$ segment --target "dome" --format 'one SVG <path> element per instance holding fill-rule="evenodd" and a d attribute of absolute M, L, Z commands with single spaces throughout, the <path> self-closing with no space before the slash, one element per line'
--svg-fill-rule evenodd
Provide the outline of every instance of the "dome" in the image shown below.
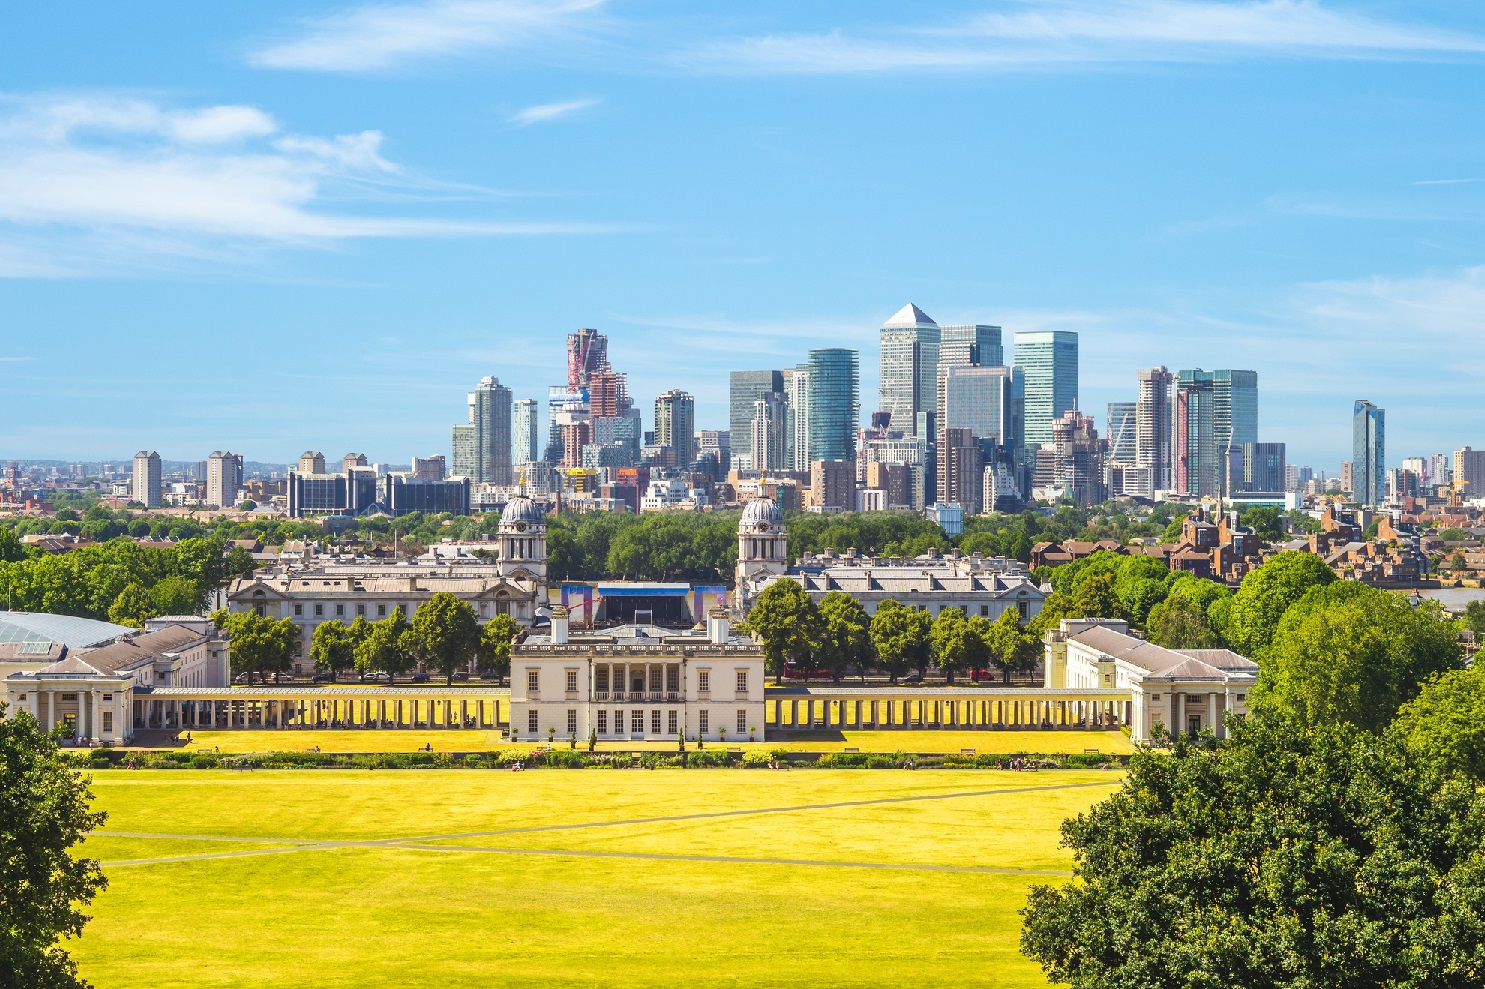
<path fill-rule="evenodd" d="M 542 513 L 530 499 L 519 496 L 511 499 L 505 506 L 501 514 L 501 524 L 520 522 L 542 524 L 544 520 Z"/>
<path fill-rule="evenodd" d="M 741 522 L 742 525 L 756 524 L 760 522 L 779 525 L 784 524 L 784 517 L 782 512 L 775 501 L 770 498 L 757 498 L 747 503 L 744 509 Z"/>

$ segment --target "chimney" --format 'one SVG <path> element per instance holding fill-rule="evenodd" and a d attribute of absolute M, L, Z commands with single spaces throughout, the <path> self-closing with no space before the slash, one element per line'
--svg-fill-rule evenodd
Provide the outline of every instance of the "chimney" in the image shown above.
<path fill-rule="evenodd" d="M 566 645 L 568 641 L 569 619 L 569 611 L 565 606 L 557 605 L 552 608 L 551 617 L 551 642 L 555 645 Z"/>
<path fill-rule="evenodd" d="M 707 627 L 709 641 L 716 645 L 725 645 L 730 639 L 730 616 L 728 611 L 720 606 L 709 610 Z"/>

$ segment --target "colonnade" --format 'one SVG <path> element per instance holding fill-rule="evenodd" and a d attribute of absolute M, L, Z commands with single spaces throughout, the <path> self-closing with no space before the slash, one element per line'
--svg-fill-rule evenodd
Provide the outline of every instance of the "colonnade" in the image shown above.
<path fill-rule="evenodd" d="M 418 728 L 493 730 L 504 724 L 509 716 L 508 692 L 454 690 L 297 692 L 269 688 L 264 690 L 166 688 L 134 696 L 134 729 L 266 729 L 321 728 L 406 729 Z"/>
<path fill-rule="evenodd" d="M 765 705 L 765 724 L 774 729 L 1005 729 L 1114 729 L 1130 723 L 1133 702 L 1128 691 L 1032 690 L 937 692 L 930 695 L 922 691 L 873 691 L 848 694 L 807 692 L 768 696 Z"/>

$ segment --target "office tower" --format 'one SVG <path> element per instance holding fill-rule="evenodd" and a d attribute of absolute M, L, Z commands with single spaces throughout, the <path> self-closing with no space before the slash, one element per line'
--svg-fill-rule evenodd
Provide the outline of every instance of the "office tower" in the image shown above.
<path fill-rule="evenodd" d="M 880 329 L 880 409 L 890 414 L 892 426 L 908 435 L 926 435 L 926 416 L 935 411 L 941 331 L 935 322 L 910 302 L 888 320 Z"/>
<path fill-rule="evenodd" d="M 754 419 L 756 402 L 770 395 L 783 397 L 785 392 L 782 372 L 777 370 L 731 371 L 729 378 L 729 440 L 732 457 L 745 458 L 751 465 L 752 455 L 752 424 Z"/>
<path fill-rule="evenodd" d="M 1137 438 L 1138 402 L 1115 402 L 1108 404 L 1107 421 L 1108 461 L 1122 465 L 1137 465 Z"/>
<path fill-rule="evenodd" d="M 1447 485 L 1453 482 L 1452 457 L 1448 454 L 1437 453 L 1429 455 L 1428 482 L 1432 486 Z"/>
<path fill-rule="evenodd" d="M 1472 498 L 1481 496 L 1485 491 L 1485 450 L 1477 451 L 1466 445 L 1464 448 L 1453 453 L 1452 482 L 1457 486 L 1463 486 L 1463 496 Z"/>
<path fill-rule="evenodd" d="M 811 469 L 809 459 L 809 365 L 802 364 L 785 371 L 786 421 L 788 454 L 793 470 L 803 472 Z"/>
<path fill-rule="evenodd" d="M 977 366 L 975 367 L 1004 365 L 1001 328 L 997 326 L 969 324 L 941 326 L 936 393 L 936 427 L 941 431 L 944 427 L 944 384 L 947 370 L 952 367 Z"/>
<path fill-rule="evenodd" d="M 808 399 L 808 458 L 811 463 L 818 460 L 837 460 L 854 461 L 856 432 L 859 419 L 859 357 L 857 351 L 839 348 L 812 349 L 808 353 L 809 378 Z"/>
<path fill-rule="evenodd" d="M 1239 447 L 1232 447 L 1228 462 L 1230 466 L 1226 486 L 1226 493 L 1252 492 L 1275 493 L 1287 490 L 1288 469 L 1286 462 L 1286 447 L 1284 443 L 1247 443 Z"/>
<path fill-rule="evenodd" d="M 1385 411 L 1367 400 L 1357 400 L 1353 407 L 1353 498 L 1362 505 L 1373 506 L 1382 504 L 1384 492 L 1383 486 L 1385 467 Z"/>
<path fill-rule="evenodd" d="M 755 401 L 750 433 L 751 466 L 755 471 L 776 471 L 792 469 L 786 455 L 785 403 L 777 393 L 771 393 Z"/>
<path fill-rule="evenodd" d="M 1148 472 L 1149 489 L 1140 493 L 1153 499 L 1155 490 L 1171 490 L 1173 473 L 1172 464 L 1173 459 L 1171 394 L 1174 378 L 1164 366 L 1138 371 L 1138 398 L 1136 404 L 1135 447 L 1135 464 Z"/>
<path fill-rule="evenodd" d="M 960 505 L 965 514 L 979 514 L 981 507 L 983 478 L 985 466 L 983 452 L 978 439 L 969 428 L 953 427 L 943 431 L 943 440 L 939 451 L 940 479 L 938 502 Z"/>
<path fill-rule="evenodd" d="M 207 458 L 206 504 L 220 508 L 230 508 L 236 504 L 236 495 L 242 485 L 243 475 L 243 459 L 242 455 L 221 451 L 213 451 Z"/>
<path fill-rule="evenodd" d="M 608 454 L 606 463 L 616 463 L 628 467 L 637 464 L 640 459 L 644 436 L 638 411 L 632 409 L 623 416 L 591 418 L 591 444 L 603 447 L 614 448 L 618 451 Z"/>
<path fill-rule="evenodd" d="M 161 459 L 156 451 L 139 451 L 133 458 L 131 497 L 147 508 L 159 508 L 162 502 Z"/>
<path fill-rule="evenodd" d="M 1015 374 L 1012 368 L 1004 366 L 962 366 L 944 369 L 944 403 L 941 429 L 969 428 L 979 440 L 990 442 L 998 446 L 1014 445 L 1019 438 L 1020 426 L 1015 420 Z"/>
<path fill-rule="evenodd" d="M 1225 454 L 1218 444 L 1215 423 L 1215 393 L 1213 381 L 1209 376 L 1183 371 L 1177 374 L 1174 388 L 1173 433 L 1173 467 L 1172 490 L 1183 495 L 1204 497 L 1217 496 L 1226 469 Z"/>
<path fill-rule="evenodd" d="M 1220 455 L 1231 447 L 1240 447 L 1244 444 L 1257 442 L 1258 424 L 1257 372 L 1246 370 L 1212 370 L 1193 369 L 1177 371 L 1176 382 L 1199 382 L 1209 385 L 1212 397 L 1213 442 Z"/>
<path fill-rule="evenodd" d="M 542 452 L 540 438 L 540 403 L 535 399 L 522 399 L 514 402 L 512 408 L 512 464 L 521 464 L 540 460 Z"/>
<path fill-rule="evenodd" d="M 451 477 L 467 477 L 473 480 L 478 480 L 477 440 L 475 426 L 471 423 L 457 424 L 452 427 L 451 454 Z"/>
<path fill-rule="evenodd" d="M 1025 331 L 1014 334 L 1014 364 L 1023 369 L 1025 385 L 1025 443 L 1028 448 L 1053 443 L 1052 423 L 1064 414 L 1078 407 L 1078 378 L 1079 372 L 1078 333 L 1069 331 Z"/>
<path fill-rule="evenodd" d="M 470 421 L 475 426 L 475 473 L 470 477 L 475 483 L 512 484 L 512 391 L 492 376 L 485 376 L 469 395 Z"/>
<path fill-rule="evenodd" d="M 306 451 L 299 456 L 297 471 L 302 474 L 326 474 L 326 461 L 323 453 L 316 451 Z"/>
<path fill-rule="evenodd" d="M 444 455 L 436 455 L 425 458 L 413 457 L 410 474 L 417 480 L 441 481 L 446 478 L 446 461 Z"/>
<path fill-rule="evenodd" d="M 656 397 L 654 409 L 655 441 L 657 445 L 670 447 L 675 451 L 676 465 L 685 471 L 695 461 L 694 439 L 694 397 L 682 390 L 670 390 Z"/>

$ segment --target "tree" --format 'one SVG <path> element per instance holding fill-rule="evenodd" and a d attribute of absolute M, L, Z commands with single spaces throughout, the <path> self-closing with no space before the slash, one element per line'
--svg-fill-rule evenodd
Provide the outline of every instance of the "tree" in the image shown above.
<path fill-rule="evenodd" d="M 876 659 L 870 632 L 870 616 L 856 599 L 843 592 L 831 591 L 823 597 L 818 607 L 819 642 L 820 665 L 831 673 L 832 679 L 838 680 L 850 669 L 855 668 L 863 677 Z"/>
<path fill-rule="evenodd" d="M 1281 713 L 1308 723 L 1348 722 L 1369 731 L 1380 732 L 1391 722 L 1401 705 L 1418 696 L 1423 681 L 1463 664 L 1455 623 L 1445 620 L 1436 605 L 1413 609 L 1404 597 L 1349 582 L 1302 599 L 1286 616 L 1261 665 L 1252 704 L 1257 708 Z"/>
<path fill-rule="evenodd" d="M 411 626 L 423 654 L 430 659 L 433 666 L 446 677 L 446 684 L 451 684 L 455 671 L 472 663 L 481 641 L 481 629 L 473 607 L 452 593 L 438 592 L 420 606 L 415 613 Z"/>
<path fill-rule="evenodd" d="M 930 641 L 934 658 L 946 676 L 948 683 L 952 685 L 957 672 L 980 667 L 987 648 L 960 608 L 946 607 L 940 611 L 930 628 Z"/>
<path fill-rule="evenodd" d="M 256 569 L 256 562 L 253 558 L 251 552 L 243 546 L 235 546 L 226 553 L 225 564 L 229 577 L 251 577 Z"/>
<path fill-rule="evenodd" d="M 6 718 L 6 705 L 0 701 L 0 861 L 5 863 L 0 872 L 0 986 L 51 989 L 86 986 L 72 961 L 58 943 L 60 938 L 80 935 L 88 917 L 79 910 L 108 885 L 97 861 L 72 854 L 76 845 L 105 822 L 106 814 L 88 809 L 92 798 L 87 779 L 63 763 L 55 740 L 46 735 L 29 712 Z"/>
<path fill-rule="evenodd" d="M 787 665 L 791 659 L 802 669 L 807 671 L 813 667 L 815 651 L 819 636 L 818 611 L 802 586 L 796 581 L 785 578 L 773 581 L 761 592 L 748 615 L 747 628 L 761 639 L 767 669 L 775 675 L 777 683 L 781 682 Z"/>
<path fill-rule="evenodd" d="M 354 668 L 356 640 L 350 628 L 337 619 L 321 623 L 316 627 L 312 636 L 310 655 L 317 670 L 331 672 L 333 682 L 340 672 Z"/>
<path fill-rule="evenodd" d="M 1061 827 L 1076 862 L 1071 883 L 1034 886 L 1023 914 L 1022 952 L 1040 963 L 1049 980 L 1079 989 L 1126 987 L 1417 987 L 1478 985 L 1485 941 L 1478 905 L 1485 900 L 1485 875 L 1478 852 L 1485 833 L 1485 796 L 1444 778 L 1409 755 L 1400 742 L 1339 725 L 1307 725 L 1263 716 L 1228 721 L 1231 737 L 1211 752 L 1178 738 L 1172 754 L 1136 754 L 1119 792 Z"/>
<path fill-rule="evenodd" d="M 1124 610 L 1115 589 L 1115 577 L 1111 574 L 1094 574 L 1083 580 L 1077 589 L 1073 598 L 1070 617 L 1089 618 L 1123 618 Z"/>
<path fill-rule="evenodd" d="M 1419 696 L 1401 708 L 1392 728 L 1419 758 L 1435 761 L 1447 772 L 1463 775 L 1477 785 L 1485 784 L 1485 668 L 1478 665 L 1469 669 L 1449 671 L 1425 683 Z"/>
<path fill-rule="evenodd" d="M 502 680 L 510 673 L 511 651 L 513 642 L 519 630 L 513 618 L 508 615 L 496 615 L 483 626 L 476 658 L 481 672 L 493 672 Z"/>
<path fill-rule="evenodd" d="M 150 591 L 157 614 L 162 615 L 190 615 L 195 612 L 200 598 L 195 582 L 189 578 L 180 576 L 169 576 L 158 581 Z"/>
<path fill-rule="evenodd" d="M 412 667 L 418 645 L 417 640 L 404 615 L 402 608 L 398 605 L 387 618 L 371 624 L 365 639 L 355 649 L 355 664 L 358 671 L 366 672 L 375 671 L 385 672 L 394 678 Z"/>
<path fill-rule="evenodd" d="M 1277 554 L 1245 576 L 1231 606 L 1224 635 L 1239 653 L 1258 659 L 1271 642 L 1284 611 L 1303 596 L 1311 587 L 1328 584 L 1337 578 L 1318 556 L 1296 551 L 1286 551 Z"/>
<path fill-rule="evenodd" d="M 291 669 L 295 644 L 299 641 L 299 628 L 289 619 L 278 620 L 251 612 L 229 614 L 222 626 L 227 633 L 230 643 L 230 661 L 233 675 L 247 674 L 250 683 L 254 674 L 286 672 Z"/>
<path fill-rule="evenodd" d="M 1007 609 L 992 625 L 986 638 L 988 659 L 1003 672 L 1005 682 L 1009 684 L 1011 673 L 1034 669 L 1042 654 L 1040 637 L 1036 634 L 1034 626 L 1022 627 L 1019 614 L 1015 609 Z"/>
<path fill-rule="evenodd" d="M 250 499 L 246 499 L 238 504 L 237 508 L 241 511 L 248 512 L 254 511 L 257 507 L 256 502 Z"/>
<path fill-rule="evenodd" d="M 1485 601 L 1479 600 L 1474 600 L 1467 603 L 1464 616 L 1464 624 L 1475 634 L 1477 642 L 1485 638 Z"/>
<path fill-rule="evenodd" d="M 1468 564 L 1466 559 L 1460 551 L 1456 550 L 1449 559 L 1449 569 L 1456 572 L 1468 571 Z"/>
<path fill-rule="evenodd" d="M 925 665 L 930 655 L 929 635 L 933 621 L 926 612 L 902 605 L 889 598 L 880 603 L 870 625 L 870 632 L 878 657 L 878 665 L 889 674 L 892 683 L 896 683 L 899 677 L 912 668 Z"/>
<path fill-rule="evenodd" d="M 1185 597 L 1171 597 L 1157 605 L 1150 611 L 1147 626 L 1149 641 L 1170 649 L 1183 649 L 1214 648 L 1219 645 L 1218 637 L 1209 625 L 1206 613 L 1195 600 Z"/>
<path fill-rule="evenodd" d="M 108 610 L 108 619 L 114 623 L 142 629 L 146 620 L 158 616 L 160 612 L 156 609 L 154 600 L 150 593 L 138 584 L 130 583 L 122 589 Z"/>

